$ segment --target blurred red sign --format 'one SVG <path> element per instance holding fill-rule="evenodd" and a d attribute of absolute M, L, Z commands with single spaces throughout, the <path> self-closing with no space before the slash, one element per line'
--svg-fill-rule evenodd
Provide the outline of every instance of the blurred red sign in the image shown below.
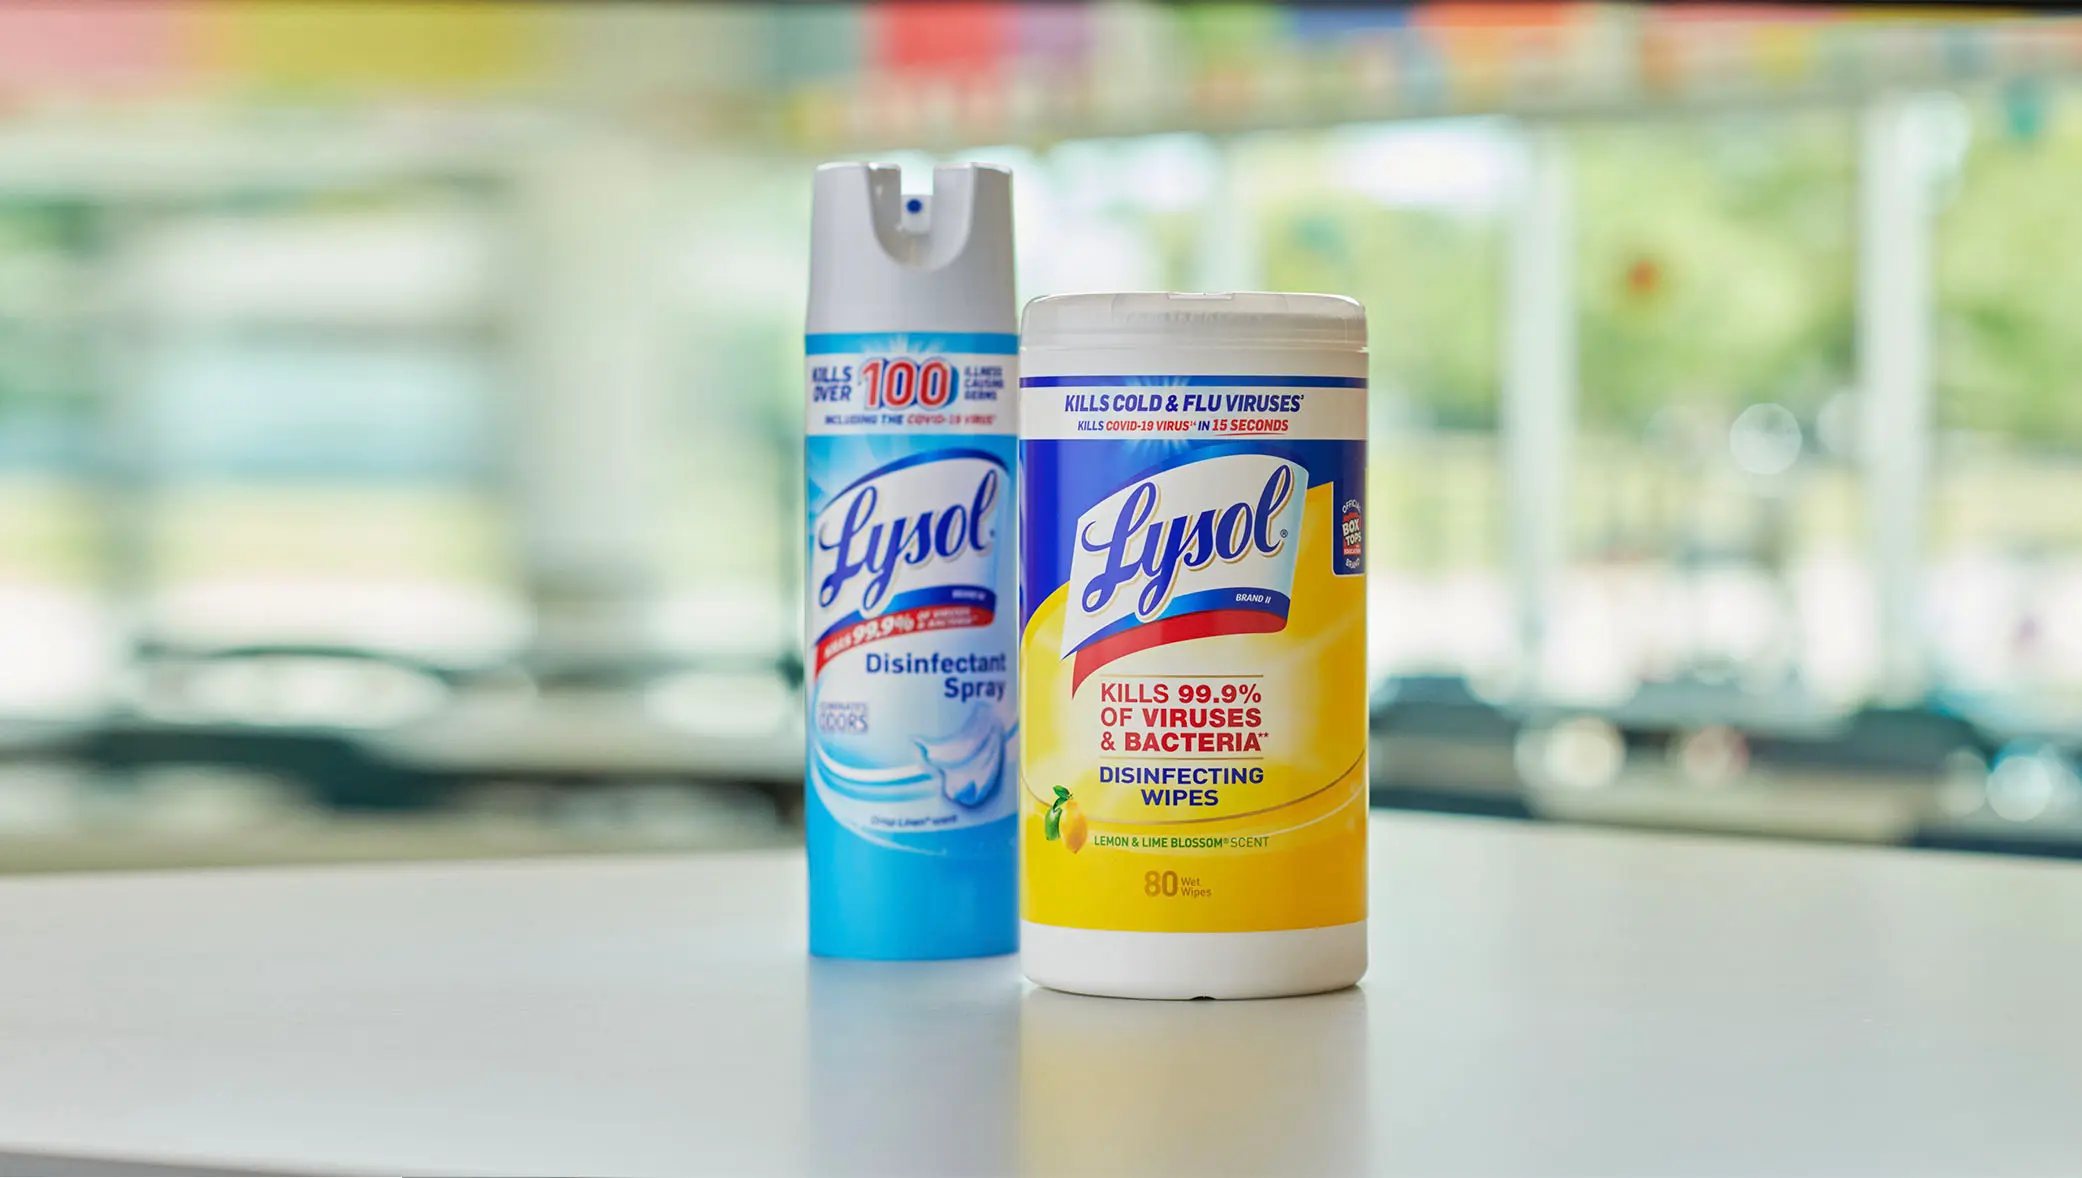
<path fill-rule="evenodd" d="M 1004 61 L 1013 39 L 1017 5 L 988 2 L 944 2 L 914 0 L 872 6 L 866 10 L 869 60 L 882 70 L 901 73 L 965 74 L 994 69 Z"/>
<path fill-rule="evenodd" d="M 170 3 L 108 0 L 98 3 L 57 0 L 14 0 L 0 3 L 0 89 L 36 88 L 69 91 L 126 90 L 169 83 L 182 65 L 180 49 L 182 8 Z"/>

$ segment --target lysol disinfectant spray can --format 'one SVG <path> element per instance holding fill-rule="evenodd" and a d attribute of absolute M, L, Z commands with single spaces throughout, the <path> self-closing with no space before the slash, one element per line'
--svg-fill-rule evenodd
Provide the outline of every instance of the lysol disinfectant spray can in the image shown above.
<path fill-rule="evenodd" d="M 1027 306 L 1022 352 L 1023 823 L 1025 885 L 1022 966 L 1030 979 L 1061 990 L 1149 998 L 1260 997 L 1334 989 L 1357 982 L 1367 965 L 1366 341 L 1364 310 L 1353 300 L 1319 294 L 1077 295 L 1040 299 Z"/>
<path fill-rule="evenodd" d="M 893 165 L 832 164 L 816 171 L 807 334 L 806 797 L 811 952 L 827 956 L 908 960 L 1004 954 L 1017 949 L 1015 467 L 1017 352 L 1010 175 L 980 164 L 938 167 L 930 194 L 905 195 Z"/>

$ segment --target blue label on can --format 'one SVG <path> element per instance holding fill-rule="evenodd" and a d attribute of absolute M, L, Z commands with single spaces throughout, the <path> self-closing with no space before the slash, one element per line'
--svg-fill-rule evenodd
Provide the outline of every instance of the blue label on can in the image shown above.
<path fill-rule="evenodd" d="M 1014 425 L 1015 356 L 1010 336 L 888 334 L 810 336 L 808 347 L 806 642 L 808 754 L 806 805 L 811 855 L 813 952 L 875 957 L 955 956 L 1010 951 L 1014 933 L 1014 817 L 1017 768 Z"/>

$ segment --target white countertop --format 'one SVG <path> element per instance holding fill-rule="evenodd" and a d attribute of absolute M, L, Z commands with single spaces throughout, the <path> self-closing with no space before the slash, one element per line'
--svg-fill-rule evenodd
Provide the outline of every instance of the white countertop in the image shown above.
<path fill-rule="evenodd" d="M 544 1173 L 1230 1174 L 2073 1174 L 2082 1163 L 2082 867 L 2051 862 L 1599 832 L 1465 819 L 1394 816 L 1375 819 L 1373 973 L 1357 991 L 1260 1003 L 1139 1003 L 1070 997 L 1025 987 L 1010 959 L 900 966 L 809 961 L 803 951 L 800 853 L 23 878 L 0 882 L 0 1151 L 319 1170 Z"/>

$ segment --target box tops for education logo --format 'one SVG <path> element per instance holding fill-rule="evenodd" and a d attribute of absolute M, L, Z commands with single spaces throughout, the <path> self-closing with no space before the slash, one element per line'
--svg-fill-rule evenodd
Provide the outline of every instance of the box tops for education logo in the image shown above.
<path fill-rule="evenodd" d="M 1340 551 L 1344 568 L 1348 571 L 1357 571 L 1363 563 L 1363 519 L 1361 503 L 1356 497 L 1344 501 L 1339 510 Z"/>
<path fill-rule="evenodd" d="M 1244 453 L 1188 461 L 1143 477 L 1096 503 L 1078 518 L 1073 544 L 1061 657 L 1074 657 L 1072 691 L 1099 667 L 1130 653 L 1162 645 L 1223 634 L 1274 632 L 1286 626 L 1308 475 L 1301 463 L 1269 455 Z"/>

